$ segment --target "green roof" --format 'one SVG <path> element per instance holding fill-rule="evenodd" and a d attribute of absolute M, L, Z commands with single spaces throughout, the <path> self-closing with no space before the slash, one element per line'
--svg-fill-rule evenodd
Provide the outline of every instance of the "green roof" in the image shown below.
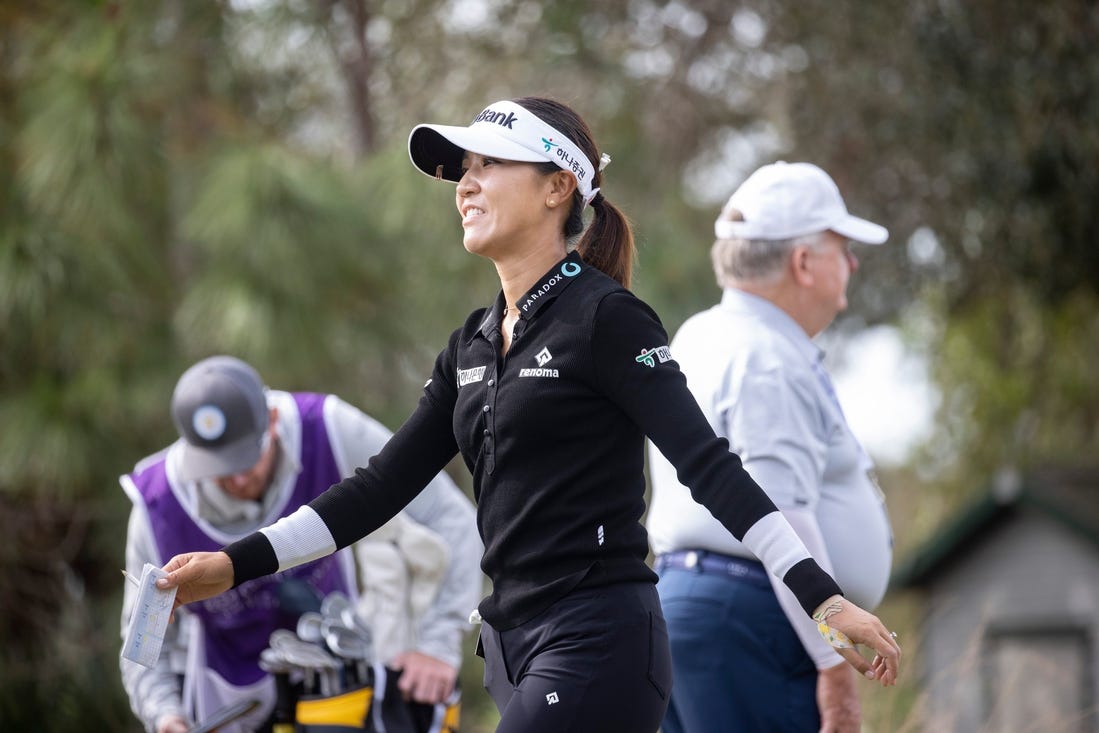
<path fill-rule="evenodd" d="M 895 589 L 919 587 L 924 585 L 972 544 L 978 542 L 992 529 L 1021 511 L 1038 511 L 1099 546 L 1099 470 L 1060 470 L 1037 471 L 1024 477 L 997 481 L 994 485 L 964 507 L 925 543 L 898 564 L 892 575 L 890 586 Z"/>

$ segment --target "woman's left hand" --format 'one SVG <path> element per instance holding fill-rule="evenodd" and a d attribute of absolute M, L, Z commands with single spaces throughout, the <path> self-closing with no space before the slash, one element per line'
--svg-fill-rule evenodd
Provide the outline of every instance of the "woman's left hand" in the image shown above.
<path fill-rule="evenodd" d="M 884 686 L 895 685 L 899 675 L 901 650 L 894 634 L 888 630 L 877 617 L 841 596 L 833 596 L 820 606 L 814 618 L 832 628 L 841 632 L 855 644 L 864 644 L 876 652 L 873 662 L 867 661 L 855 647 L 837 647 L 836 651 L 862 674 L 869 679 L 876 679 Z"/>

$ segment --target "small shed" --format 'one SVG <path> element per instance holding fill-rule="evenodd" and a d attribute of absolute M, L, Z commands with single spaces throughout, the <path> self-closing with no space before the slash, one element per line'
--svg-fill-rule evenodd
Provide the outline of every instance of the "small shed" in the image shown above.
<path fill-rule="evenodd" d="M 922 591 L 925 612 L 921 630 L 921 668 L 933 731 L 997 733 L 1099 733 L 1099 471 L 1044 471 L 1025 476 L 1005 474 L 988 490 L 946 523 L 928 542 L 897 567 L 892 586 Z"/>

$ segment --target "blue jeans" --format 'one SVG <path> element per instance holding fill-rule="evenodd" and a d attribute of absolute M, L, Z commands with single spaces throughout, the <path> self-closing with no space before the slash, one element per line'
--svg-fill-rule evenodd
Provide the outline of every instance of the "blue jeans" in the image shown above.
<path fill-rule="evenodd" d="M 782 610 L 769 583 L 752 578 L 734 578 L 718 572 L 702 572 L 698 569 L 667 568 L 661 571 L 657 587 L 667 624 L 671 647 L 674 688 L 662 728 L 663 733 L 818 733 L 820 721 L 816 703 L 816 669 Z"/>

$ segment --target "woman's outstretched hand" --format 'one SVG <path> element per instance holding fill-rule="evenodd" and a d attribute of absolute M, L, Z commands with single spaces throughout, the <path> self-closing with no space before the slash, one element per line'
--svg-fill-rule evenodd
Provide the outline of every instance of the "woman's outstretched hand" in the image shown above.
<path fill-rule="evenodd" d="M 226 553 L 220 551 L 187 553 L 175 556 L 162 568 L 169 576 L 157 581 L 157 586 L 162 589 L 178 588 L 173 608 L 184 604 L 207 599 L 230 589 L 234 581 L 234 573 L 231 560 Z"/>
<path fill-rule="evenodd" d="M 894 634 L 889 632 L 877 617 L 837 594 L 821 604 L 812 618 L 845 635 L 848 639 L 832 642 L 838 653 L 865 677 L 878 680 L 882 686 L 895 685 L 898 677 L 901 650 Z M 872 662 L 863 657 L 855 647 L 842 644 L 846 640 L 858 644 L 863 644 L 873 649 L 876 654 Z"/>

